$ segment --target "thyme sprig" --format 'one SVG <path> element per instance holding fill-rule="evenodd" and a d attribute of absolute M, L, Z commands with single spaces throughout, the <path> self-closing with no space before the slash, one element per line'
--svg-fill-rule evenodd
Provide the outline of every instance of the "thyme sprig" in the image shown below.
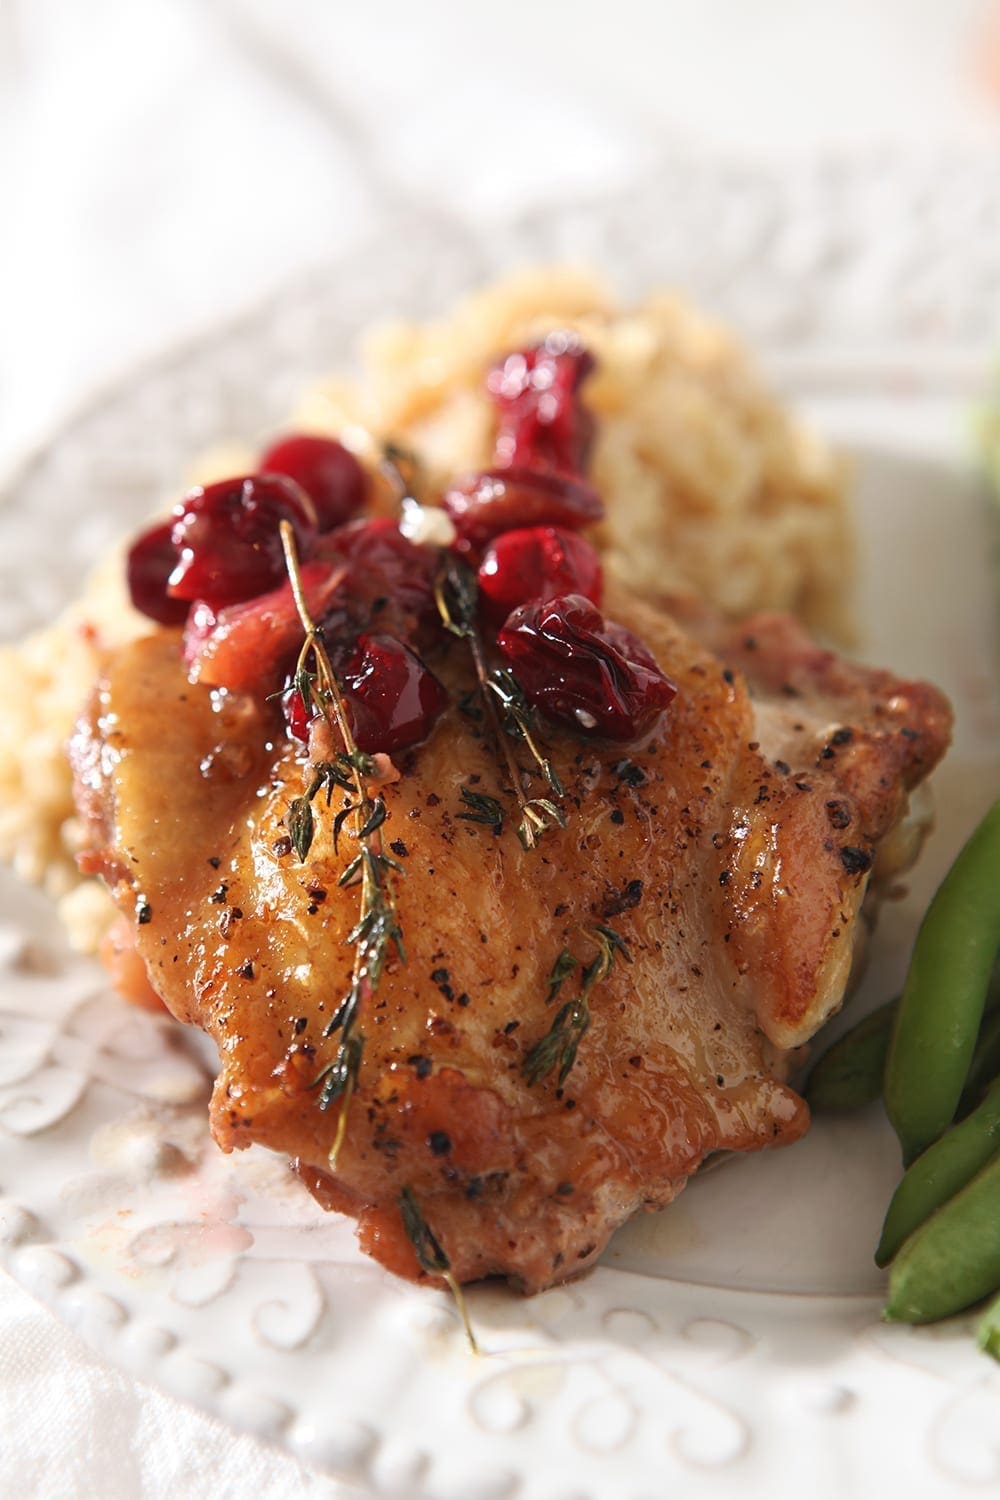
<path fill-rule="evenodd" d="M 597 945 L 597 955 L 585 966 L 566 948 L 560 953 L 550 974 L 546 1004 L 552 1003 L 560 992 L 565 981 L 575 969 L 580 968 L 580 987 L 577 996 L 563 1004 L 557 1013 L 547 1034 L 528 1051 L 522 1063 L 522 1072 L 529 1085 L 533 1085 L 557 1068 L 557 1086 L 562 1086 L 574 1063 L 580 1043 L 590 1025 L 591 1017 L 589 1001 L 592 990 L 610 974 L 616 957 L 620 954 L 625 962 L 632 963 L 628 948 L 621 936 L 612 929 L 596 924 L 586 935 Z"/>
<path fill-rule="evenodd" d="M 353 821 L 350 831 L 360 847 L 339 878 L 339 886 L 360 888 L 360 915 L 346 939 L 355 949 L 350 986 L 323 1032 L 325 1039 L 340 1032 L 336 1054 L 315 1080 L 322 1111 L 340 1098 L 341 1109 L 328 1160 L 334 1169 L 345 1137 L 350 1100 L 357 1085 L 366 1037 L 357 1027 L 363 1002 L 375 994 L 392 949 L 402 962 L 406 962 L 393 885 L 393 874 L 402 867 L 382 850 L 381 829 L 388 812 L 382 794 L 370 792 L 369 783 L 377 768 L 375 759 L 357 748 L 346 712 L 342 690 L 324 643 L 322 630 L 313 619 L 304 593 L 292 527 L 282 520 L 280 530 L 288 576 L 305 637 L 293 678 L 307 710 L 313 705 L 342 740 L 344 748 L 333 760 L 315 763 L 306 793 L 291 803 L 287 820 L 288 833 L 300 861 L 306 860 L 315 834 L 314 801 L 325 790 L 327 808 L 336 790 L 347 793 L 350 799 L 333 820 L 334 850 L 346 824 Z"/>
<path fill-rule="evenodd" d="M 473 662 L 484 712 L 496 743 L 500 746 L 519 809 L 518 837 L 526 850 L 534 848 L 541 834 L 553 826 L 566 827 L 565 815 L 551 798 L 527 798 L 522 782 L 522 772 L 509 743 L 510 738 L 523 741 L 533 759 L 538 772 L 557 797 L 565 794 L 554 768 L 537 745 L 532 712 L 515 677 L 508 670 L 488 668 L 477 619 L 478 586 L 471 570 L 453 557 L 447 561 L 435 584 L 435 598 L 442 623 L 449 632 L 467 641 Z"/>
<path fill-rule="evenodd" d="M 450 1259 L 424 1218 L 412 1190 L 404 1185 L 399 1196 L 399 1205 L 404 1229 L 413 1246 L 418 1263 L 427 1274 L 439 1276 L 445 1281 L 454 1298 L 462 1319 L 468 1341 L 473 1353 L 479 1352 L 460 1285 L 452 1274 Z"/>
<path fill-rule="evenodd" d="M 502 830 L 504 818 L 503 808 L 497 799 L 464 786 L 460 789 L 460 800 L 471 810 L 457 813 L 457 819 L 482 824 L 491 828 L 498 836 Z"/>

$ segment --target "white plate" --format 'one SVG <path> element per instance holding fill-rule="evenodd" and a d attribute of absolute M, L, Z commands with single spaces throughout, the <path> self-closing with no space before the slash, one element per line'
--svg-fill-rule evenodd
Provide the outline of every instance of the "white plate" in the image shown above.
<path fill-rule="evenodd" d="M 497 1286 L 472 1290 L 468 1303 L 486 1355 L 469 1354 L 448 1298 L 399 1283 L 356 1252 L 350 1223 L 321 1213 L 280 1161 L 259 1150 L 225 1159 L 207 1140 L 207 1078 L 199 1050 L 169 1025 L 129 1010 L 108 993 L 99 970 L 60 949 L 45 902 L 4 879 L 0 961 L 0 1255 L 6 1267 L 107 1357 L 236 1424 L 383 1495 L 453 1500 L 637 1500 L 676 1492 L 771 1497 L 782 1476 L 818 1492 L 944 1493 L 997 1483 L 1000 1370 L 973 1348 L 968 1318 L 920 1332 L 879 1324 L 882 1279 L 869 1258 L 899 1158 L 880 1112 L 818 1123 L 799 1146 L 730 1163 L 693 1184 L 670 1210 L 625 1228 L 592 1276 L 525 1302 Z M 831 434 L 856 445 L 866 657 L 937 680 L 958 707 L 956 746 L 938 779 L 941 820 L 909 898 L 887 909 L 856 1015 L 898 984 L 919 911 L 954 851 L 1000 783 L 1000 697 L 987 504 L 965 467 L 962 385 L 980 369 L 977 351 L 923 353 L 920 385 L 891 378 L 911 355 L 885 350 L 848 362 L 801 319 L 807 338 L 771 361 Z M 399 228 L 392 242 L 327 276 L 308 278 L 249 319 L 149 370 L 86 412 L 24 470 L 0 521 L 6 629 L 20 630 L 67 594 L 82 562 L 144 515 L 197 451 L 222 436 L 256 436 L 279 421 L 306 375 L 342 361 L 355 328 L 390 304 L 411 312 L 440 305 L 511 249 L 544 254 L 567 230 L 535 218 L 487 250 L 423 223 Z M 637 283 L 651 267 L 621 239 L 627 204 L 580 213 L 578 241 Z M 690 261 L 681 278 L 696 283 L 704 268 Z M 403 270 L 395 257 L 401 234 L 410 251 Z"/>

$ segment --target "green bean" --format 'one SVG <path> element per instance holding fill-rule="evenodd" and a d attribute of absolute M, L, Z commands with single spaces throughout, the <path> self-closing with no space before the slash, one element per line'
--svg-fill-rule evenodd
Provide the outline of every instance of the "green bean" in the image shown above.
<path fill-rule="evenodd" d="M 988 1307 L 979 1325 L 977 1333 L 977 1341 L 980 1348 L 1000 1362 L 1000 1295 Z"/>
<path fill-rule="evenodd" d="M 991 968 L 1000 945 L 1000 800 L 994 803 L 955 860 L 927 910 L 918 933 L 889 1048 L 884 1087 L 887 1112 L 899 1138 L 907 1165 L 946 1129 L 954 1117 L 967 1075 L 980 1026 Z"/>
<path fill-rule="evenodd" d="M 958 1114 L 960 1118 L 969 1114 L 979 1103 L 994 1080 L 1000 1077 L 1000 1012 L 984 1018 L 977 1041 L 975 1050 L 958 1108 Z"/>
<path fill-rule="evenodd" d="M 888 1209 L 875 1259 L 878 1266 L 884 1266 L 892 1259 L 907 1238 L 937 1209 L 968 1183 L 1000 1149 L 1000 1080 L 996 1081 L 980 1106 L 961 1123 L 952 1127 L 910 1166 L 897 1187 Z"/>
<path fill-rule="evenodd" d="M 804 1095 L 815 1113 L 845 1112 L 863 1107 L 881 1096 L 888 1043 L 900 999 L 896 997 L 861 1019 L 822 1054 L 814 1065 L 805 1082 Z M 979 1103 L 985 1087 L 1000 1070 L 998 1066 L 990 1072 L 985 1057 L 977 1074 L 977 1065 L 986 1039 L 987 1017 L 1000 1010 L 1000 966 L 1000 962 L 994 966 L 985 1006 L 984 1020 L 970 1073 L 982 1077 L 983 1086 L 967 1099 L 964 1092 L 959 1114 L 966 1114 Z M 994 1022 L 1000 1033 L 1000 1013 Z"/>
<path fill-rule="evenodd" d="M 842 1112 L 860 1108 L 880 1098 L 886 1057 L 897 1003 L 894 999 L 863 1018 L 844 1034 L 818 1059 L 807 1078 L 804 1095 L 815 1112 Z"/>
<path fill-rule="evenodd" d="M 933 1214 L 905 1243 L 894 1261 L 889 1280 L 889 1296 L 883 1315 L 886 1320 L 919 1323 L 936 1321 L 972 1305 L 1000 1289 L 1000 1157 L 999 1153 L 959 1192 Z"/>

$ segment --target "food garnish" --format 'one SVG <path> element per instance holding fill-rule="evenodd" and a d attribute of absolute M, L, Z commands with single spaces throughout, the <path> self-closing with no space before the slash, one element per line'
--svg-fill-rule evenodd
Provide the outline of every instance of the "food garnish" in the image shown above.
<path fill-rule="evenodd" d="M 547 1034 L 530 1048 L 522 1063 L 522 1072 L 528 1083 L 534 1085 L 555 1069 L 557 1087 L 562 1088 L 575 1061 L 579 1045 L 590 1024 L 589 998 L 592 991 L 611 971 L 617 953 L 628 963 L 632 962 L 627 946 L 612 928 L 597 926 L 587 935 L 598 948 L 597 956 L 585 965 L 565 949 L 559 954 L 550 977 L 547 1003 L 551 1003 L 559 994 L 564 982 L 576 967 L 580 968 L 579 992 L 558 1011 Z"/>
<path fill-rule="evenodd" d="M 565 818 L 560 808 L 550 797 L 526 797 L 521 772 L 509 741 L 512 736 L 524 743 L 547 786 L 557 796 L 562 796 L 563 788 L 550 762 L 537 743 L 537 732 L 519 684 L 512 674 L 493 671 L 488 667 L 478 620 L 478 588 L 472 571 L 459 560 L 452 558 L 445 563 L 436 588 L 436 598 L 444 629 L 467 643 L 476 675 L 482 711 L 490 727 L 494 744 L 500 748 L 519 811 L 517 835 L 526 848 L 534 848 L 541 834 L 549 827 L 565 827 Z"/>
<path fill-rule="evenodd" d="M 339 735 L 345 749 L 336 763 L 315 765 L 309 793 L 291 803 L 288 831 L 301 860 L 306 859 L 312 840 L 312 801 L 321 786 L 338 786 L 352 793 L 354 800 L 338 812 L 333 826 L 334 844 L 344 823 L 353 820 L 351 832 L 361 848 L 339 877 L 340 886 L 360 889 L 360 914 L 347 939 L 356 948 L 351 985 L 324 1030 L 324 1040 L 339 1032 L 336 1054 L 316 1078 L 321 1110 L 341 1099 L 336 1133 L 329 1154 L 330 1167 L 335 1168 L 346 1131 L 349 1105 L 361 1065 L 365 1039 L 358 1027 L 361 1005 L 377 994 L 385 964 L 392 951 L 405 963 L 402 934 L 397 915 L 392 879 L 403 867 L 383 850 L 381 828 L 387 813 L 382 793 L 369 790 L 376 763 L 359 750 L 353 735 L 341 687 L 303 593 L 293 528 L 286 520 L 281 522 L 281 541 L 289 577 L 305 636 L 294 676 L 297 690 L 307 709 L 313 703 L 331 731 Z"/>
<path fill-rule="evenodd" d="M 459 1311 L 469 1345 L 473 1353 L 479 1352 L 463 1293 L 452 1272 L 450 1259 L 424 1218 L 411 1188 L 405 1185 L 400 1193 L 399 1206 L 404 1229 L 412 1245 L 421 1270 L 429 1275 L 441 1277 L 448 1285 Z"/>

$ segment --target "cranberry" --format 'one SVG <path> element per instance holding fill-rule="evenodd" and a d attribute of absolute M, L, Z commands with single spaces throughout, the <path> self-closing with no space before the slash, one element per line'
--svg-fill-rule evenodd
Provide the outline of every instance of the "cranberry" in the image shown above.
<path fill-rule="evenodd" d="M 292 669 L 305 637 L 289 582 L 256 598 L 215 611 L 203 601 L 196 602 L 191 609 L 184 634 L 184 656 L 191 680 L 240 692 L 251 692 L 261 696 L 277 689 L 286 673 Z M 322 616 L 342 582 L 343 571 L 317 560 L 302 565 L 301 578 L 306 600 L 315 619 Z"/>
<path fill-rule="evenodd" d="M 407 646 L 390 636 L 363 634 L 340 669 L 345 704 L 357 746 L 368 753 L 389 753 L 415 745 L 425 739 L 447 704 L 447 692 L 439 680 Z M 292 679 L 288 677 L 281 701 L 289 735 L 304 743 L 308 741 L 310 725 L 317 712 L 312 705 L 308 708 Z"/>
<path fill-rule="evenodd" d="M 443 505 L 457 530 L 455 550 L 461 553 L 476 551 L 504 531 L 536 525 L 553 525 L 576 530 L 600 520 L 604 514 L 603 504 L 597 492 L 585 481 L 551 473 L 543 473 L 520 467 L 479 472 L 449 489 L 443 496 Z"/>
<path fill-rule="evenodd" d="M 173 597 L 167 591 L 168 581 L 178 561 L 178 552 L 171 540 L 172 520 L 148 529 L 139 536 L 129 549 L 126 566 L 129 595 L 135 608 L 158 623 L 169 626 L 184 624 L 190 604 L 187 600 Z"/>
<path fill-rule="evenodd" d="M 288 731 L 291 736 L 304 744 L 308 741 L 310 724 L 315 715 L 315 708 L 312 704 L 308 710 L 302 695 L 296 687 L 292 678 L 288 676 L 281 698 L 281 703 Z"/>
<path fill-rule="evenodd" d="M 252 598 L 278 586 L 286 572 L 279 528 L 281 520 L 291 521 L 301 557 L 308 556 L 316 540 L 316 521 L 311 501 L 294 481 L 279 474 L 236 478 L 193 489 L 175 508 L 171 540 L 180 557 L 169 579 L 169 591 L 176 599 L 203 600 L 215 609 Z"/>
<path fill-rule="evenodd" d="M 579 387 L 594 368 L 594 360 L 575 334 L 562 331 L 553 333 L 536 346 L 507 355 L 488 373 L 487 388 L 497 406 L 499 417 L 496 444 L 496 463 L 501 467 L 524 465 L 567 473 L 580 473 L 586 465 L 594 434 L 594 421 L 578 399 Z"/>
<path fill-rule="evenodd" d="M 514 608 L 530 600 L 546 599 L 565 594 L 581 594 L 599 606 L 601 601 L 603 577 L 598 555 L 590 543 L 575 533 L 551 527 L 535 527 L 509 531 L 497 538 L 486 551 L 478 573 L 480 595 L 486 614 L 500 624 Z"/>
<path fill-rule="evenodd" d="M 352 452 L 335 440 L 319 436 L 294 434 L 280 439 L 267 448 L 260 460 L 260 471 L 289 476 L 299 484 L 313 502 L 320 532 L 325 532 L 347 521 L 364 507 L 368 486 L 366 473 Z"/>
<path fill-rule="evenodd" d="M 659 713 L 669 705 L 677 692 L 642 641 L 616 622 L 607 621 L 589 600 L 577 594 L 528 604 L 513 611 L 497 638 L 501 653 L 517 677 L 529 701 L 553 718 L 576 729 L 623 741 L 633 740 L 650 729 Z"/>
<path fill-rule="evenodd" d="M 329 605 L 324 625 L 331 638 L 352 641 L 363 630 L 375 627 L 405 638 L 438 619 L 433 588 L 438 567 L 438 553 L 433 549 L 412 542 L 402 535 L 395 520 L 383 517 L 353 521 L 325 535 L 319 545 L 319 556 L 345 569 L 342 583 Z"/>
<path fill-rule="evenodd" d="M 354 651 L 341 667 L 341 678 L 358 748 L 372 753 L 391 752 L 411 746 L 426 738 L 448 701 L 446 689 L 413 651 L 392 636 L 363 634 L 359 637 Z"/>

